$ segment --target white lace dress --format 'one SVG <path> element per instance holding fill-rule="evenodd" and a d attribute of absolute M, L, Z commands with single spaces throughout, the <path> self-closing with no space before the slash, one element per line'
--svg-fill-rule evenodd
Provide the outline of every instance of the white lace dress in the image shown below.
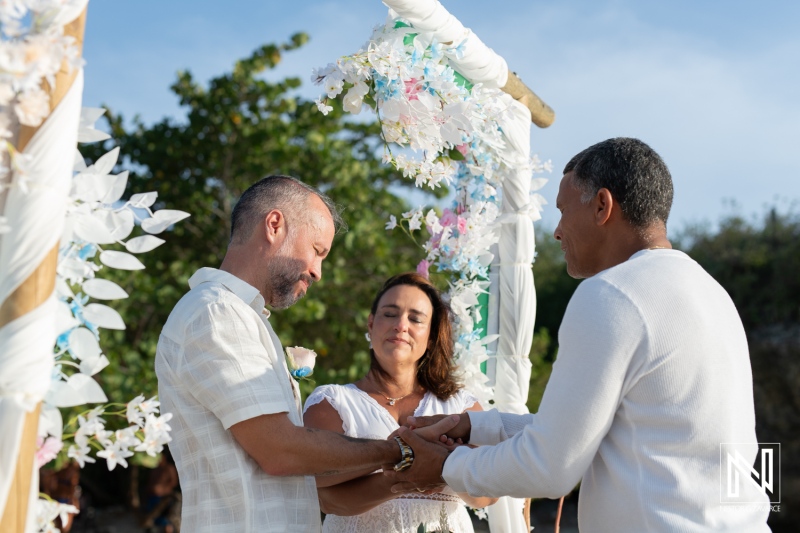
<path fill-rule="evenodd" d="M 379 505 L 361 515 L 349 516 L 326 515 L 323 525 L 323 533 L 416 533 L 420 524 L 425 524 L 427 531 L 438 531 L 445 515 L 449 531 L 456 533 L 473 533 L 472 524 L 463 501 L 447 487 L 444 492 L 432 495 L 407 494 Z M 306 400 L 305 409 L 326 399 L 342 418 L 345 435 L 358 438 L 385 439 L 399 427 L 393 417 L 373 398 L 353 384 L 343 385 L 326 385 L 318 387 Z M 415 416 L 461 413 L 476 403 L 478 399 L 463 389 L 444 402 L 428 391 L 415 411 Z"/>

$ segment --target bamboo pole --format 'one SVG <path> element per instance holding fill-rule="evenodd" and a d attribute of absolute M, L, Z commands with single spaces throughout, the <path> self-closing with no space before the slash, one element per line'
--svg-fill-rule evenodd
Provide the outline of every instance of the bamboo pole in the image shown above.
<path fill-rule="evenodd" d="M 26 415 L 17 464 L 5 508 L 0 519 L 0 531 L 11 533 L 24 533 L 28 509 L 34 459 L 36 448 L 36 441 L 41 403 L 36 409 Z M 42 305 L 54 290 L 58 252 L 58 243 L 48 253 L 42 262 L 32 273 L 0 306 L 0 328 Z M 45 80 L 42 88 L 50 93 L 50 108 L 51 112 L 58 106 L 71 87 L 78 74 L 77 69 L 70 70 L 65 61 L 55 77 L 55 83 L 52 88 Z M 82 54 L 86 16 L 87 12 L 85 8 L 80 16 L 64 27 L 64 34 L 76 39 L 79 53 Z M 20 130 L 16 148 L 22 153 L 39 128 L 22 125 Z"/>
<path fill-rule="evenodd" d="M 531 114 L 531 118 L 532 122 L 541 128 L 549 127 L 555 120 L 555 111 L 537 96 L 531 89 L 527 87 L 517 75 L 509 70 L 508 79 L 502 90 L 527 107 Z"/>

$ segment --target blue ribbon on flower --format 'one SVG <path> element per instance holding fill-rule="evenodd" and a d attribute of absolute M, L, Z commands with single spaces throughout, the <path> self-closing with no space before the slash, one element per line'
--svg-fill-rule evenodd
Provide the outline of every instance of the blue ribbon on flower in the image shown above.
<path fill-rule="evenodd" d="M 305 366 L 297 369 L 290 370 L 290 374 L 296 379 L 302 379 L 306 378 L 312 374 L 312 370 L 309 366 Z"/>

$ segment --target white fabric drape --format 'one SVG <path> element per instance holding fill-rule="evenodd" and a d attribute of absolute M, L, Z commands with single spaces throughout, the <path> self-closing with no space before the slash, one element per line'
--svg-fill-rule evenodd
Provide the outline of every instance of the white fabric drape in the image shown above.
<path fill-rule="evenodd" d="M 533 225 L 529 213 L 529 203 L 532 172 L 530 168 L 530 113 L 525 106 L 504 95 L 509 107 L 505 122 L 501 125 L 507 143 L 505 156 L 517 170 L 505 178 L 502 185 L 503 208 L 501 235 L 490 276 L 491 285 L 488 335 L 499 333 L 501 339 L 495 344 L 497 356 L 489 362 L 487 374 L 495 386 L 495 407 L 504 412 L 525 413 L 531 368 L 528 357 L 532 341 L 536 302 L 531 267 L 534 251 Z M 457 45 L 464 51 L 461 57 L 447 56 L 453 68 L 473 83 L 480 83 L 489 88 L 501 88 L 506 84 L 509 70 L 506 61 L 489 48 L 470 30 L 466 28 L 436 0 L 384 0 L 384 4 L 422 33 L 419 37 Z M 493 533 L 527 533 L 523 513 L 523 499 L 503 498 L 489 509 L 490 528 Z"/>
<path fill-rule="evenodd" d="M 40 265 L 49 251 L 58 243 L 62 233 L 71 181 L 83 89 L 83 74 L 81 70 L 65 97 L 38 130 L 23 152 L 32 158 L 23 176 L 17 172 L 1 211 L 12 231 L 0 236 L 0 304 Z M 56 319 L 57 300 L 54 293 L 45 302 L 31 312 L 9 323 L 0 330 L 0 457 L 0 510 L 5 508 L 17 458 L 24 418 L 43 398 L 50 386 L 53 363 L 53 347 L 57 336 Z M 26 531 L 32 531 L 35 524 L 31 519 L 38 487 L 38 469 L 33 470 L 34 497 L 29 503 L 29 513 Z"/>
<path fill-rule="evenodd" d="M 436 39 L 439 43 L 452 43 L 460 46 L 463 51 L 462 58 L 448 57 L 455 70 L 474 83 L 480 83 L 489 88 L 501 88 L 506 84 L 508 77 L 508 67 L 506 61 L 483 43 L 470 29 L 466 28 L 436 0 L 383 0 L 385 4 L 399 16 L 407 20 L 415 29 L 420 31 L 420 38 Z"/>
<path fill-rule="evenodd" d="M 536 300 L 531 267 L 534 254 L 534 233 L 529 204 L 532 172 L 530 168 L 530 115 L 528 109 L 508 95 L 503 97 L 510 104 L 507 120 L 502 126 L 507 143 L 505 157 L 514 162 L 515 171 L 503 179 L 502 192 L 501 234 L 491 269 L 489 316 L 498 318 L 489 320 L 487 335 L 500 334 L 494 348 L 496 356 L 487 364 L 487 374 L 495 389 L 494 405 L 499 411 L 521 414 L 529 412 L 526 405 L 531 373 L 530 353 L 536 309 Z M 518 533 L 526 530 L 523 512 L 524 499 L 505 497 L 489 508 L 490 529 L 494 533 Z"/>

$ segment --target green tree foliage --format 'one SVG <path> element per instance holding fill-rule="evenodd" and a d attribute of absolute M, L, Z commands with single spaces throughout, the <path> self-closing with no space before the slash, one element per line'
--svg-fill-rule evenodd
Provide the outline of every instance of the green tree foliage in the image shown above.
<path fill-rule="evenodd" d="M 793 212 L 780 213 L 773 207 L 763 217 L 762 221 L 748 221 L 737 214 L 723 219 L 715 232 L 707 226 L 693 226 L 683 231 L 679 240 L 680 247 L 705 268 L 728 292 L 736 305 L 748 334 L 761 327 L 781 324 L 800 323 L 800 216 Z"/>
<path fill-rule="evenodd" d="M 131 296 L 115 305 L 124 317 L 127 331 L 106 333 L 104 345 L 113 364 L 99 376 L 113 401 L 126 401 L 141 391 L 149 395 L 157 393 L 153 362 L 159 332 L 173 306 L 186 291 L 188 278 L 201 266 L 218 267 L 226 251 L 232 207 L 246 187 L 269 174 L 290 174 L 328 193 L 342 208 L 351 230 L 335 239 L 333 249 L 323 266 L 323 277 L 296 306 L 274 314 L 273 323 L 285 346 L 300 345 L 315 349 L 321 357 L 315 379 L 320 383 L 357 379 L 367 366 L 366 321 L 371 300 L 383 281 L 392 274 L 414 268 L 423 252 L 398 231 L 388 233 L 383 228 L 389 214 L 408 209 L 403 199 L 391 192 L 409 183 L 391 169 L 380 164 L 378 124 L 345 121 L 339 108 L 324 117 L 313 103 L 295 94 L 301 83 L 296 77 L 273 82 L 265 81 L 263 72 L 275 67 L 286 52 L 300 47 L 308 38 L 300 33 L 284 45 L 266 45 L 236 63 L 232 71 L 201 85 L 187 72 L 181 72 L 172 87 L 186 113 L 185 120 L 164 119 L 149 126 L 136 120 L 127 128 L 122 116 L 109 113 L 113 142 L 121 147 L 124 168 L 130 169 L 129 192 L 158 191 L 158 203 L 153 207 L 181 209 L 193 215 L 163 235 L 167 243 L 140 257 L 147 267 L 145 271 L 104 273 L 126 288 Z M 85 154 L 96 159 L 99 151 Z"/>

